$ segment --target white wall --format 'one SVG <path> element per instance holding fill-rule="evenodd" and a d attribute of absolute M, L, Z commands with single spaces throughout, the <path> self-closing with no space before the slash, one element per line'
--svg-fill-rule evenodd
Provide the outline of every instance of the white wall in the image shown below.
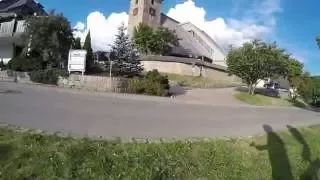
<path fill-rule="evenodd" d="M 12 59 L 13 55 L 13 45 L 11 44 L 7 44 L 9 45 L 0 45 L 0 61 L 1 61 L 5 62 L 3 63 L 6 64 Z"/>
<path fill-rule="evenodd" d="M 211 58 L 213 59 L 214 63 L 221 65 L 226 66 L 225 62 L 222 61 L 225 61 L 226 56 L 222 50 L 218 46 L 211 37 L 210 37 L 191 23 L 184 23 L 179 26 L 183 27 L 186 31 L 188 31 L 192 30 L 193 31 L 209 46 L 214 50 L 214 53 L 213 53 Z"/>

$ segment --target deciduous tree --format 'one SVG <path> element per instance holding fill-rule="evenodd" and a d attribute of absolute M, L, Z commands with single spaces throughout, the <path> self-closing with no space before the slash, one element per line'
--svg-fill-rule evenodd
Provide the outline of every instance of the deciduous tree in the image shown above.
<path fill-rule="evenodd" d="M 275 76 L 276 75 L 281 76 L 285 76 L 287 71 L 286 66 L 286 62 L 289 60 L 290 56 L 285 50 L 281 49 L 275 44 L 270 44 L 257 40 L 251 41 L 253 42 L 243 44 L 243 46 L 230 51 L 227 57 L 227 61 L 228 69 L 229 73 L 237 76 L 243 79 L 248 86 L 250 95 L 253 95 L 257 84 L 258 80 L 266 78 Z"/>
<path fill-rule="evenodd" d="M 154 32 L 153 37 L 151 43 L 152 51 L 154 54 L 161 55 L 165 55 L 169 53 L 171 47 L 178 46 L 179 44 L 179 39 L 175 32 L 176 31 L 169 30 L 168 28 L 160 27 Z"/>
<path fill-rule="evenodd" d="M 148 54 L 165 55 L 169 53 L 171 47 L 178 46 L 179 44 L 179 39 L 175 32 L 175 31 L 162 27 L 155 29 L 155 30 L 149 26 L 144 24 L 139 24 L 139 25 L 134 31 L 134 35 L 133 39 L 138 48 L 139 52 L 143 54 Z"/>
<path fill-rule="evenodd" d="M 134 37 L 133 39 L 140 53 L 145 54 L 150 54 L 151 52 L 152 47 L 151 46 L 151 42 L 154 41 L 153 38 L 153 33 L 154 33 L 152 28 L 151 27 L 141 23 L 134 29 Z"/>
<path fill-rule="evenodd" d="M 61 14 L 57 14 L 53 11 L 47 16 L 33 16 L 29 17 L 26 21 L 26 28 L 25 32 L 22 37 L 25 44 L 25 53 L 23 55 L 27 54 L 31 55 L 28 58 L 36 59 L 36 61 L 41 61 L 44 67 L 42 68 L 51 67 L 64 67 L 67 62 L 69 49 L 70 49 L 73 37 L 72 29 L 68 20 Z"/>

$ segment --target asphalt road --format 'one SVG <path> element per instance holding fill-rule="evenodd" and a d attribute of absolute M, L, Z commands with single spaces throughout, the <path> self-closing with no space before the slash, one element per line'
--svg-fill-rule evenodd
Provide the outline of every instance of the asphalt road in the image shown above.
<path fill-rule="evenodd" d="M 117 137 L 156 138 L 160 137 L 169 138 L 202 137 L 247 136 L 263 133 L 262 125 L 267 124 L 271 126 L 275 129 L 285 129 L 286 125 L 301 126 L 316 124 L 320 124 L 320 115 L 315 112 L 305 110 L 285 108 L 262 108 L 248 106 L 226 105 L 217 105 L 204 104 L 193 102 L 185 102 L 167 98 L 157 98 L 140 96 L 116 94 L 110 93 L 100 94 L 63 89 L 11 83 L 0 82 L 0 122 L 3 122 L 27 128 L 33 128 L 46 130 L 52 132 L 60 131 L 61 132 L 92 136 Z"/>

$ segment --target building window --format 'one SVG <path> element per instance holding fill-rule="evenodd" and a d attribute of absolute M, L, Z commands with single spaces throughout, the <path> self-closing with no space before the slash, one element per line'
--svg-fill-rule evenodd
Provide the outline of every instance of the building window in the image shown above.
<path fill-rule="evenodd" d="M 136 16 L 138 13 L 138 8 L 135 8 L 133 11 L 133 15 Z"/>
<path fill-rule="evenodd" d="M 154 5 L 154 0 L 151 0 L 152 5 Z"/>
<path fill-rule="evenodd" d="M 154 8 L 150 8 L 149 10 L 149 14 L 152 16 L 155 16 L 156 14 L 156 10 Z"/>
<path fill-rule="evenodd" d="M 138 4 L 139 0 L 135 0 L 135 4 Z"/>

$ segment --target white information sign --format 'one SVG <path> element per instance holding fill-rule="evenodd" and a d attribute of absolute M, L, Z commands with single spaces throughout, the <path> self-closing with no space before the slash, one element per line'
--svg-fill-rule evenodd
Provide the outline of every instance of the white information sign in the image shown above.
<path fill-rule="evenodd" d="M 86 59 L 87 51 L 85 50 L 70 50 L 69 53 L 68 65 L 68 69 L 69 73 L 74 72 L 82 72 L 82 76 L 84 74 L 86 67 Z"/>

